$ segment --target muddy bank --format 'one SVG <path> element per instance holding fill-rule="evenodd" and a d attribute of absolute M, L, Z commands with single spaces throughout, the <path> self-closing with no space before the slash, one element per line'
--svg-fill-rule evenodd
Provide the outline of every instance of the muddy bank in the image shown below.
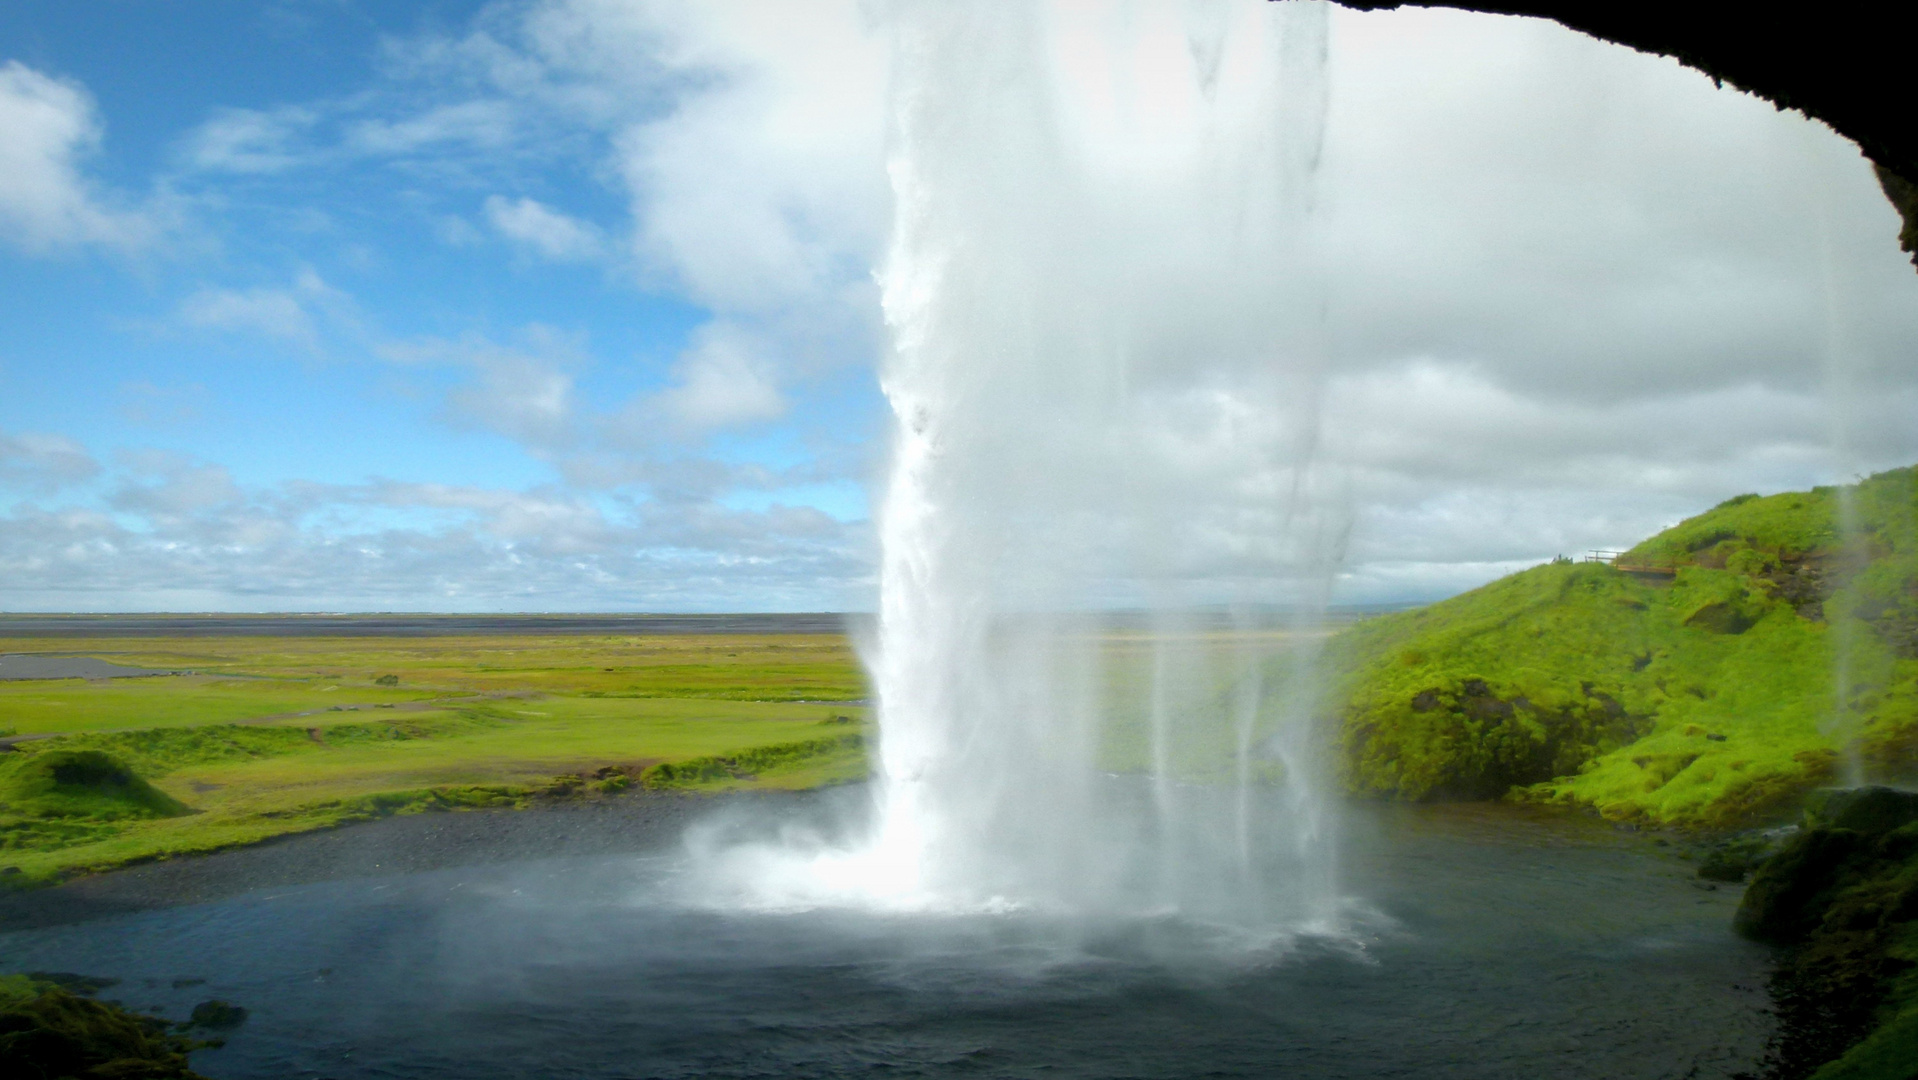
<path fill-rule="evenodd" d="M 131 667 L 84 656 L 52 656 L 32 654 L 0 654 L 0 680 L 102 679 L 180 675 L 188 672 Z"/>

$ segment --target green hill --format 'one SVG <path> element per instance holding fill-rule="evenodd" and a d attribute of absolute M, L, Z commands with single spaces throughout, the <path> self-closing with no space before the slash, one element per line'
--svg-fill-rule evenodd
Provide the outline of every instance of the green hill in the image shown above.
<path fill-rule="evenodd" d="M 1337 704 L 1343 782 L 1355 793 L 1410 799 L 1515 797 L 1587 805 L 1614 819 L 1704 828 L 1732 827 L 1777 811 L 1810 788 L 1839 779 L 1906 775 L 1918 765 L 1918 467 L 1882 473 L 1852 486 L 1770 496 L 1741 495 L 1645 541 L 1612 564 L 1558 562 L 1530 569 L 1430 607 L 1366 621 L 1336 637 L 1329 647 L 1330 700 Z"/>
<path fill-rule="evenodd" d="M 47 818 L 88 818 L 106 820 L 179 816 L 191 812 L 186 806 L 152 786 L 121 761 L 99 750 L 61 750 L 28 755 L 0 772 L 0 811 Z"/>

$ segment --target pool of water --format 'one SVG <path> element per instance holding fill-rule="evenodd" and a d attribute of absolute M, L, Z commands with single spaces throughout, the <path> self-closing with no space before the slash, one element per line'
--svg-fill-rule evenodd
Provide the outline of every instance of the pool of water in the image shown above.
<path fill-rule="evenodd" d="M 211 996 L 251 1010 L 223 1049 L 196 1052 L 193 1067 L 212 1077 L 653 1077 L 930 1076 L 1081 1077 L 1725 1077 L 1753 1069 L 1771 1029 L 1763 985 L 1768 955 L 1728 932 L 1736 889 L 1704 890 L 1685 865 L 1642 840 L 1494 808 L 1370 808 L 1348 816 L 1342 874 L 1350 915 L 1341 933 L 1250 936 L 1165 915 L 1085 921 L 1028 911 L 933 915 L 827 910 L 745 913 L 685 901 L 689 858 L 681 852 L 555 857 L 261 889 L 231 898 L 0 934 L 0 970 L 62 970 L 123 979 L 103 996 L 176 1018 Z"/>

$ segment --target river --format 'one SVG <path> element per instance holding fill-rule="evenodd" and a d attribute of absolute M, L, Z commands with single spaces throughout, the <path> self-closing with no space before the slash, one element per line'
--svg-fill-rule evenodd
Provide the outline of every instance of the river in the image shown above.
<path fill-rule="evenodd" d="M 205 998 L 227 999 L 251 1011 L 223 1049 L 196 1052 L 194 1067 L 217 1080 L 299 1076 L 347 1078 L 934 1076 L 1075 1077 L 1728 1077 L 1754 1068 L 1772 1027 L 1763 987 L 1769 955 L 1729 933 L 1737 887 L 1707 888 L 1654 840 L 1571 818 L 1495 806 L 1348 806 L 1341 873 L 1350 912 L 1340 930 L 1259 936 L 1150 913 L 1091 922 L 1039 911 L 891 914 L 845 910 L 743 911 L 699 902 L 686 884 L 695 862 L 675 840 L 679 819 L 748 806 L 739 799 L 664 803 L 640 799 L 586 813 L 458 814 L 374 825 L 130 873 L 117 903 L 94 903 L 114 882 L 41 897 L 36 919 L 9 908 L 0 927 L 0 970 L 64 970 L 123 980 L 102 996 L 178 1019 Z M 752 803 L 755 813 L 820 814 L 857 793 Z M 163 898 L 166 875 L 198 884 Z"/>

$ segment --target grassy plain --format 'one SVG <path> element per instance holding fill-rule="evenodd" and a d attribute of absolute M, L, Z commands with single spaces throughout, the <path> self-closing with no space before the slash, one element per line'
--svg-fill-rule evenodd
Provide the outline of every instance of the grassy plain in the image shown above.
<path fill-rule="evenodd" d="M 530 636 L 296 638 L 292 637 L 0 639 L 0 652 L 92 656 L 132 666 L 190 670 L 194 674 L 106 680 L 23 680 L 0 683 L 0 727 L 25 735 L 0 760 L 0 880 L 23 884 L 140 860 L 208 850 L 389 813 L 468 806 L 521 805 L 534 798 L 592 797 L 637 785 L 698 788 L 815 786 L 864 776 L 864 683 L 848 641 L 839 635 L 554 635 Z M 66 765 L 65 810 L 49 813 L 39 795 L 54 756 L 101 753 L 185 808 L 185 813 L 127 812 L 123 789 Z"/>

